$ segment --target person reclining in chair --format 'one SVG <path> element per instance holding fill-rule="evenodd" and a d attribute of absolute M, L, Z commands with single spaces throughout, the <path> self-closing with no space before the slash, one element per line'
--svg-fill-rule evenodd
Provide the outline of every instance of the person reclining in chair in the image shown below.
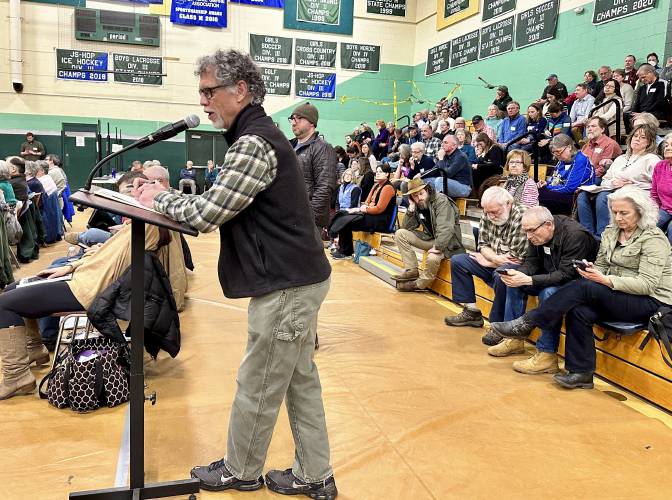
<path fill-rule="evenodd" d="M 185 168 L 180 170 L 180 179 L 178 185 L 179 191 L 184 192 L 184 187 L 189 186 L 191 194 L 197 194 L 196 175 L 195 171 L 193 169 L 193 161 L 190 160 L 186 162 Z"/>
<path fill-rule="evenodd" d="M 466 252 L 462 243 L 459 219 L 459 210 L 454 201 L 442 193 L 436 192 L 432 184 L 425 184 L 418 175 L 408 183 L 409 206 L 406 213 L 402 227 L 395 232 L 395 241 L 400 251 L 404 265 L 404 272 L 391 277 L 397 281 L 397 289 L 401 291 L 414 291 L 429 288 L 436 277 L 442 258 Z M 415 248 L 428 251 L 424 270 L 419 273 Z"/>

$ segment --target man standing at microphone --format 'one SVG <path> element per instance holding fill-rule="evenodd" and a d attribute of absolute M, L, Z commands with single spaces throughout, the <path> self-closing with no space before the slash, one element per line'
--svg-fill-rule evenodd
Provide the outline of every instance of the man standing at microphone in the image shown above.
<path fill-rule="evenodd" d="M 265 95 L 265 88 L 260 72 L 249 56 L 233 50 L 215 52 L 198 60 L 200 103 L 215 128 L 226 130 L 225 136 L 230 146 L 225 156 L 221 171 L 211 188 L 200 196 L 185 196 L 164 190 L 159 184 L 146 184 L 140 187 L 142 203 L 203 232 L 220 230 L 219 281 L 227 298 L 251 297 L 248 312 L 248 345 L 238 373 L 238 387 L 230 415 L 226 457 L 207 465 L 192 468 L 191 476 L 200 479 L 202 489 L 214 491 L 230 489 L 252 491 L 264 486 L 263 467 L 281 403 L 285 399 L 296 447 L 294 467 L 284 471 L 272 470 L 265 476 L 267 487 L 278 493 L 330 500 L 336 498 L 337 491 L 330 462 L 330 453 L 318 371 L 313 359 L 318 311 L 328 291 L 331 271 L 314 223 L 301 173 L 292 147 L 261 106 Z"/>

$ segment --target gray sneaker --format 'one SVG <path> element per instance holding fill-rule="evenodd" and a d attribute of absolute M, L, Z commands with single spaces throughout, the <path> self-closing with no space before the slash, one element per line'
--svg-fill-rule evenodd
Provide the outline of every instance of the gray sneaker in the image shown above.
<path fill-rule="evenodd" d="M 231 489 L 242 491 L 253 491 L 262 488 L 264 484 L 264 480 L 262 475 L 255 480 L 241 480 L 235 477 L 226 466 L 223 458 L 206 466 L 200 466 L 194 467 L 191 471 L 191 477 L 200 480 L 200 488 L 207 491 L 221 491 Z"/>
<path fill-rule="evenodd" d="M 266 475 L 266 486 L 272 491 L 285 495 L 304 495 L 314 500 L 332 500 L 336 498 L 338 493 L 333 475 L 323 481 L 316 483 L 307 483 L 299 479 L 295 476 L 291 468 L 283 471 L 279 470 L 271 470 Z"/>
<path fill-rule="evenodd" d="M 446 316 L 444 319 L 445 324 L 449 326 L 463 326 L 482 327 L 484 324 L 482 313 L 478 310 L 473 311 L 464 307 L 461 313 L 455 316 Z"/>

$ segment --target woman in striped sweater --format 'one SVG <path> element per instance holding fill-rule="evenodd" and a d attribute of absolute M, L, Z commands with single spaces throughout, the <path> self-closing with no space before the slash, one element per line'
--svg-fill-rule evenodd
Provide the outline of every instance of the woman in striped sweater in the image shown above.
<path fill-rule="evenodd" d="M 513 196 L 516 201 L 526 207 L 532 207 L 539 205 L 539 194 L 537 185 L 534 180 L 529 177 L 529 172 L 531 165 L 531 159 L 530 154 L 523 150 L 517 149 L 509 152 L 507 156 L 505 170 L 508 173 L 504 179 L 505 182 L 503 187 Z"/>

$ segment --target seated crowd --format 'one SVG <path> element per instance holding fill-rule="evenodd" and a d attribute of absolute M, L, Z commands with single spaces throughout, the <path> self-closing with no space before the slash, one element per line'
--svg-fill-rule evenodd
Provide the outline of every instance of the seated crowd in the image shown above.
<path fill-rule="evenodd" d="M 462 313 L 444 318 L 446 325 L 484 327 L 484 318 L 477 304 L 474 275 L 486 283 L 495 292 L 487 328 L 482 339 L 493 357 L 524 353 L 523 342 L 535 327 L 542 328 L 533 357 L 513 363 L 514 370 L 528 374 L 553 373 L 557 382 L 566 388 L 591 387 L 596 364 L 592 326 L 604 320 L 645 324 L 660 306 L 672 304 L 672 133 L 663 135 L 671 110 L 667 92 L 672 73 L 672 57 L 663 69 L 657 67 L 657 56 L 651 53 L 638 68 L 634 56 L 626 56 L 624 69 L 601 68 L 587 71 L 572 93 L 551 73 L 540 98 L 528 106 L 525 116 L 505 85 L 498 88 L 485 116 L 473 115 L 470 126 L 456 111 L 463 111 L 458 97 L 442 98 L 434 110 L 416 112 L 410 125 L 400 128 L 393 122 L 377 121 L 377 134 L 364 123 L 347 136 L 338 156 L 344 173 L 338 193 L 339 204 L 330 226 L 333 259 L 344 259 L 353 255 L 352 231 L 393 232 L 405 268 L 393 277 L 400 292 L 426 290 L 432 286 L 443 259 L 450 259 L 452 300 L 462 306 Z M 460 213 L 454 198 L 477 198 L 483 212 L 476 232 L 476 251 L 465 251 L 460 228 Z M 563 316 L 567 325 L 566 374 L 559 374 L 557 353 Z M 544 164 L 545 178 L 531 178 L 532 162 Z M 406 207 L 403 221 L 391 220 L 395 205 Z M 539 308 L 526 312 L 528 295 L 538 297 Z M 424 268 L 420 270 L 416 250 L 426 252 Z"/>
<path fill-rule="evenodd" d="M 30 258 L 36 258 L 40 247 L 63 238 L 73 245 L 66 255 L 53 261 L 49 268 L 38 274 L 44 278 L 68 277 L 66 281 L 47 279 L 26 285 L 14 281 L 11 264 L 2 264 L 3 280 L 0 296 L 0 355 L 3 376 L 0 385 L 0 400 L 34 392 L 37 382 L 29 367 L 33 363 L 40 365 L 49 363 L 49 350 L 54 350 L 59 318 L 50 316 L 55 313 L 86 312 L 95 328 L 103 334 L 122 342 L 126 342 L 114 319 L 130 319 L 130 295 L 122 290 L 130 286 L 130 220 L 94 209 L 85 232 L 64 232 L 62 203 L 70 203 L 62 193 L 69 192 L 67 178 L 57 155 L 49 155 L 46 160 L 26 160 L 14 156 L 0 161 L 0 203 L 4 216 L 0 220 L 0 239 L 9 240 L 14 225 L 23 230 L 17 247 L 19 260 L 27 261 L 22 250 L 31 251 Z M 145 349 L 154 357 L 161 348 L 174 357 L 180 348 L 177 314 L 184 306 L 187 282 L 186 268 L 193 268 L 186 243 L 180 234 L 148 225 L 145 233 L 146 245 L 145 272 L 151 275 L 151 287 L 147 290 L 156 306 L 153 314 L 170 312 L 167 318 L 150 317 L 145 330 Z M 139 178 L 169 186 L 169 171 L 157 161 L 142 162 L 134 161 L 129 171 L 119 177 L 115 186 L 120 193 L 135 197 L 134 180 Z M 51 242 L 45 235 L 53 234 L 57 236 Z M 54 231 L 45 230 L 49 224 L 54 226 Z"/>

